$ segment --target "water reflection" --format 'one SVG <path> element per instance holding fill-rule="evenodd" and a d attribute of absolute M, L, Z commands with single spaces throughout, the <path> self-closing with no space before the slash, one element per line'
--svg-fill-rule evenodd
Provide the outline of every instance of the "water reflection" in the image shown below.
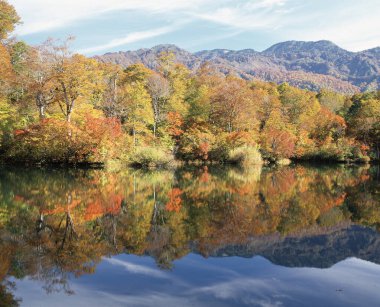
<path fill-rule="evenodd" d="M 254 169 L 218 168 L 214 167 L 184 168 L 173 171 L 160 171 L 148 172 L 133 170 L 110 172 L 99 170 L 63 170 L 37 169 L 29 170 L 10 168 L 0 169 L 0 278 L 2 282 L 0 290 L 0 301 L 17 305 L 13 293 L 12 282 L 27 277 L 39 282 L 47 293 L 59 292 L 71 295 L 70 276 L 78 277 L 93 273 L 104 257 L 123 254 L 148 255 L 153 258 L 160 269 L 172 269 L 174 261 L 192 253 L 208 257 L 237 256 L 251 258 L 259 254 L 275 264 L 290 267 L 330 267 L 336 263 L 349 257 L 354 257 L 380 264 L 380 236 L 378 232 L 380 224 L 379 167 L 328 166 L 318 167 L 298 165 L 273 169 Z"/>

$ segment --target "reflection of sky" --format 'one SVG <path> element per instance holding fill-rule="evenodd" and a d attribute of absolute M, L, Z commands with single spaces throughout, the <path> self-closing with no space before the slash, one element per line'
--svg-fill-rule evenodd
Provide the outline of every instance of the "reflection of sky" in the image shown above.
<path fill-rule="evenodd" d="M 290 268 L 274 265 L 260 256 L 249 259 L 236 257 L 214 258 L 205 259 L 197 255 L 191 254 L 174 263 L 174 269 L 170 271 L 162 271 L 157 268 L 152 258 L 129 255 L 121 255 L 111 258 L 106 258 L 98 265 L 95 274 L 70 279 L 70 287 L 76 293 L 69 296 L 62 293 L 45 294 L 40 282 L 27 279 L 16 281 L 16 297 L 22 297 L 24 306 L 239 306 L 243 305 L 258 306 L 376 306 L 380 301 L 380 266 L 369 262 L 353 258 L 341 262 L 328 269 L 304 268 Z"/>

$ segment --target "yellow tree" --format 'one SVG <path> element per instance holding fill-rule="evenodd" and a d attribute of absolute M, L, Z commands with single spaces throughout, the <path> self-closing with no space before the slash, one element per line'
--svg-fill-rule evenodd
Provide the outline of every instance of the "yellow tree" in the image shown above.
<path fill-rule="evenodd" d="M 123 90 L 126 94 L 126 99 L 127 121 L 126 125 L 131 129 L 135 147 L 138 141 L 137 136 L 147 131 L 149 125 L 154 125 L 154 116 L 153 111 L 151 107 L 151 98 L 148 93 L 143 82 L 138 81 L 127 84 Z"/>
<path fill-rule="evenodd" d="M 173 67 L 169 72 L 168 80 L 170 84 L 171 90 L 170 96 L 168 100 L 167 108 L 166 108 L 168 112 L 175 112 L 179 113 L 182 117 L 186 116 L 188 112 L 189 106 L 185 99 L 186 99 L 186 95 L 188 90 L 190 78 L 190 72 L 184 65 L 178 64 Z"/>
<path fill-rule="evenodd" d="M 288 84 L 284 83 L 278 87 L 280 95 L 280 99 L 282 104 L 283 113 L 287 115 L 291 123 L 297 126 L 298 130 L 305 130 L 309 131 L 313 128 L 316 121 L 316 117 L 320 109 L 320 105 L 316 97 L 315 93 L 310 92 L 293 87 L 289 86 Z"/>
<path fill-rule="evenodd" d="M 0 40 L 5 39 L 14 29 L 16 24 L 17 25 L 20 21 L 20 19 L 15 10 L 13 6 L 8 3 L 7 1 L 1 0 L 0 1 Z"/>
<path fill-rule="evenodd" d="M 375 98 L 364 99 L 355 104 L 352 108 L 352 114 L 350 119 L 349 117 L 350 130 L 351 134 L 371 147 L 374 151 L 376 160 L 380 160 L 380 98 Z"/>
<path fill-rule="evenodd" d="M 5 93 L 9 87 L 11 82 L 14 77 L 14 72 L 12 68 L 11 62 L 11 58 L 6 47 L 2 44 L 0 42 L 0 92 Z"/>
<path fill-rule="evenodd" d="M 317 96 L 318 99 L 321 105 L 327 108 L 331 111 L 335 113 L 337 113 L 343 109 L 345 104 L 346 98 L 344 95 L 325 89 L 321 89 Z"/>
<path fill-rule="evenodd" d="M 101 82 L 102 72 L 99 68 L 100 64 L 96 60 L 87 58 L 80 55 L 72 55 L 74 56 L 67 57 L 63 56 L 58 58 L 57 65 L 55 66 L 57 82 L 59 83 L 57 99 L 58 104 L 67 122 L 71 122 L 71 117 L 76 104 L 81 98 L 90 103 L 95 97 L 98 91 L 101 91 L 103 86 Z"/>
<path fill-rule="evenodd" d="M 257 106 L 254 102 L 252 91 L 247 86 L 246 81 L 236 78 L 228 77 L 216 88 L 214 93 L 211 98 L 211 119 L 213 123 L 228 132 L 245 130 L 252 131 L 258 127 L 257 114 Z"/>

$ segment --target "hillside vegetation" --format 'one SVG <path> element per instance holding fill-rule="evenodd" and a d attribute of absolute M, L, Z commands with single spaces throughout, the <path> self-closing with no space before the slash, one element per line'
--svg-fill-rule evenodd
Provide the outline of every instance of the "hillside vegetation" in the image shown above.
<path fill-rule="evenodd" d="M 328 41 L 307 42 L 297 41 L 290 41 L 277 44 L 262 52 L 249 49 L 235 51 L 226 49 L 206 50 L 194 53 L 181 49 L 174 45 L 160 45 L 149 49 L 114 53 L 110 53 L 94 57 L 103 62 L 118 64 L 127 67 L 132 64 L 141 63 L 153 70 L 158 68 L 158 60 L 162 52 L 171 52 L 175 54 L 177 61 L 194 72 L 203 64 L 207 62 L 211 66 L 218 72 L 225 75 L 229 74 L 250 80 L 255 79 L 279 83 L 287 82 L 294 86 L 316 91 L 325 88 L 343 93 L 350 94 L 360 91 L 377 90 L 380 85 L 380 47 L 360 52 L 349 52 Z"/>
<path fill-rule="evenodd" d="M 315 159 L 345 162 L 366 162 L 372 159 L 379 159 L 380 129 L 380 92 L 375 91 L 347 96 L 325 89 L 315 92 L 297 88 L 285 83 L 280 84 L 244 79 L 228 73 L 222 74 L 212 65 L 200 63 L 195 72 L 179 62 L 173 52 L 160 52 L 153 70 L 143 64 L 132 64 L 125 68 L 121 65 L 101 62 L 70 51 L 70 39 L 62 42 L 50 40 L 39 46 L 31 47 L 20 41 L 7 39 L 19 19 L 12 6 L 0 0 L 8 17 L 0 32 L 0 154 L 3 160 L 10 162 L 35 163 L 105 163 L 114 160 L 127 164 L 142 166 L 171 166 L 174 159 L 205 163 L 210 161 L 249 164 L 260 164 L 263 160 L 277 162 L 287 159 Z M 282 55 L 282 49 L 278 47 L 265 52 Z"/>

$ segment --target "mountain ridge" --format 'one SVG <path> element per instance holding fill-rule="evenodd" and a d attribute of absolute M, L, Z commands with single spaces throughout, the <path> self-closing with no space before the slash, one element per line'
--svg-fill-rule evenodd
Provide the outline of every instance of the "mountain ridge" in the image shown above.
<path fill-rule="evenodd" d="M 287 82 L 292 85 L 316 91 L 322 88 L 326 88 L 340 92 L 347 93 L 370 90 L 376 90 L 380 88 L 380 47 L 373 48 L 356 52 L 349 51 L 342 48 L 330 41 L 325 40 L 315 41 L 296 41 L 279 42 L 262 51 L 257 51 L 251 48 L 239 50 L 222 49 L 202 50 L 192 53 L 173 44 L 161 44 L 153 47 L 127 51 L 109 52 L 99 56 L 94 56 L 98 61 L 118 64 L 124 67 L 137 63 L 142 63 L 152 69 L 156 69 L 159 55 L 163 52 L 174 52 L 177 61 L 195 72 L 203 63 L 207 62 L 222 74 L 231 74 L 247 79 L 258 79 L 278 83 Z"/>

